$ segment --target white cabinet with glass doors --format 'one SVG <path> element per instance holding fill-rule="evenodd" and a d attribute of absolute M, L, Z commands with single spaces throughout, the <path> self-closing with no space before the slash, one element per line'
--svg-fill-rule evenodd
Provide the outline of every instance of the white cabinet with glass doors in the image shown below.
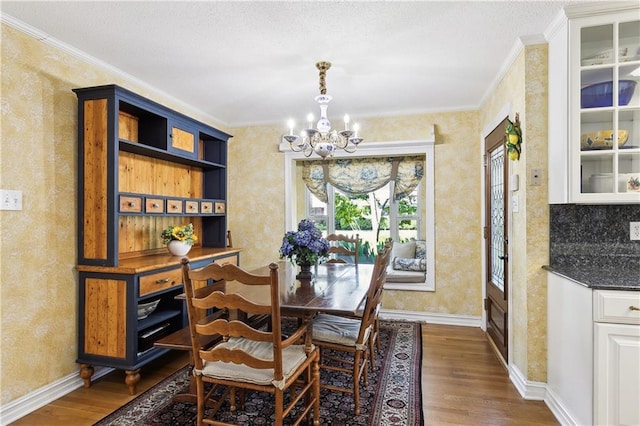
<path fill-rule="evenodd" d="M 550 39 L 549 56 L 549 149 L 550 203 L 619 203 L 640 202 L 640 90 L 637 86 L 640 79 L 640 31 L 639 8 L 636 2 L 634 8 L 624 4 L 621 11 L 587 16 L 568 8 L 567 33 Z M 568 184 L 567 190 L 552 188 L 560 182 Z M 563 64 L 562 53 L 568 53 L 568 62 Z M 561 123 L 568 114 L 567 125 Z M 566 165 L 558 163 L 566 157 Z M 559 98 L 568 95 L 568 102 Z M 564 49 L 558 43 L 569 44 Z"/>

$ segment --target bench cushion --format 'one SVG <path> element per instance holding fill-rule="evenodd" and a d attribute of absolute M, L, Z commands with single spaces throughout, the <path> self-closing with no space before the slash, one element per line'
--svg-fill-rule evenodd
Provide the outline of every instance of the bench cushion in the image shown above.
<path fill-rule="evenodd" d="M 393 269 L 393 265 L 389 265 L 387 271 L 386 282 L 411 283 L 421 283 L 425 281 L 426 277 L 425 272 L 405 271 L 397 270 Z"/>

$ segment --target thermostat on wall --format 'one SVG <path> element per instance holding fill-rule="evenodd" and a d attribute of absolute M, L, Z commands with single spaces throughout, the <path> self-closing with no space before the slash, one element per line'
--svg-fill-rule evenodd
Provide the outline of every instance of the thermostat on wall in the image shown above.
<path fill-rule="evenodd" d="M 519 175 L 517 174 L 515 174 L 510 176 L 510 190 L 513 191 L 518 191 L 519 189 Z"/>

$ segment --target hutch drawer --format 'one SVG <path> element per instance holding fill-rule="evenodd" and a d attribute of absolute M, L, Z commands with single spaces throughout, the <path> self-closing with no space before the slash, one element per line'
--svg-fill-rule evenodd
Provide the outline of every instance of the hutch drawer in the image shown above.
<path fill-rule="evenodd" d="M 140 297 L 162 290 L 183 284 L 183 277 L 181 268 L 169 270 L 140 277 L 139 286 L 139 293 Z"/>
<path fill-rule="evenodd" d="M 120 196 L 120 200 L 119 209 L 121 212 L 134 213 L 138 213 L 142 212 L 142 199 L 139 197 L 124 196 Z"/>
<path fill-rule="evenodd" d="M 164 200 L 159 198 L 146 198 L 145 201 L 145 212 L 150 213 L 163 213 L 164 211 Z"/>
<path fill-rule="evenodd" d="M 213 203 L 211 202 L 201 202 L 200 209 L 202 213 L 212 213 L 213 211 Z"/>
<path fill-rule="evenodd" d="M 199 203 L 196 201 L 186 201 L 185 204 L 186 213 L 191 214 L 195 214 L 199 213 L 199 208 L 198 210 Z"/>
<path fill-rule="evenodd" d="M 177 200 L 173 199 L 175 200 L 167 200 L 167 211 L 168 213 L 177 214 L 181 214 L 183 211 L 183 204 L 182 200 Z"/>

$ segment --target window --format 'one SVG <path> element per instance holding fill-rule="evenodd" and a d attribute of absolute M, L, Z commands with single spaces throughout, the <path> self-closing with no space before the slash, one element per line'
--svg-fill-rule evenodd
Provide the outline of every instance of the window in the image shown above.
<path fill-rule="evenodd" d="M 435 291 L 435 242 L 434 163 L 435 126 L 428 126 L 428 139 L 412 141 L 394 142 L 379 142 L 364 144 L 358 147 L 358 156 L 365 157 L 373 157 L 377 156 L 388 157 L 407 155 L 423 155 L 425 159 L 424 177 L 416 195 L 420 203 L 420 208 L 415 216 L 411 214 L 401 215 L 400 223 L 405 220 L 419 220 L 420 233 L 426 239 L 427 265 L 426 278 L 425 283 L 405 285 L 392 285 L 384 284 L 386 289 L 402 290 Z M 290 151 L 289 145 L 285 142 L 280 144 L 279 148 L 285 157 L 284 166 L 284 189 L 285 211 L 284 224 L 286 230 L 294 229 L 299 220 L 310 214 L 321 218 L 327 227 L 330 212 L 326 204 L 308 200 L 305 184 L 302 180 L 302 162 L 308 160 L 302 153 Z M 333 158 L 349 158 L 354 155 L 337 151 Z M 399 226 L 395 226 L 399 229 L 401 239 L 403 234 Z M 309 204 L 310 211 L 306 210 Z"/>
<path fill-rule="evenodd" d="M 325 235 L 332 233 L 343 233 L 349 235 L 358 234 L 362 241 L 363 251 L 360 256 L 360 261 L 364 263 L 374 263 L 374 255 L 384 244 L 387 239 L 391 238 L 395 241 L 406 241 L 410 239 L 425 239 L 422 227 L 422 221 L 421 217 L 422 205 L 419 186 L 410 194 L 393 203 L 393 188 L 390 182 L 381 188 L 364 195 L 349 195 L 329 185 L 327 188 L 328 202 L 324 203 L 306 188 L 306 217 L 315 221 L 323 231 Z"/>

